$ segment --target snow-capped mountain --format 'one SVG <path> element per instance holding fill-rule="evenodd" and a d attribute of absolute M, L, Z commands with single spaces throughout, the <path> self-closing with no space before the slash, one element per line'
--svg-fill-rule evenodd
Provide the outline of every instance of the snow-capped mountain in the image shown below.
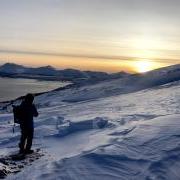
<path fill-rule="evenodd" d="M 3 73 L 14 74 L 12 75 L 17 74 L 26 74 L 43 75 L 51 75 L 53 76 L 57 74 L 58 70 L 57 70 L 54 68 L 50 66 L 39 67 L 37 68 L 28 67 L 20 65 L 19 65 L 12 63 L 7 63 L 1 66 L 0 67 L 0 73 Z"/>
<path fill-rule="evenodd" d="M 180 180 L 180 175 L 179 171 L 180 165 L 180 92 L 180 64 L 146 73 L 142 75 L 137 75 L 115 80 L 109 80 L 105 82 L 94 85 L 90 84 L 82 87 L 71 87 L 46 93 L 36 97 L 35 102 L 38 107 L 40 115 L 35 121 L 35 137 L 33 147 L 41 149 L 44 154 L 42 158 L 30 163 L 21 168 L 19 173 L 15 174 L 10 174 L 5 178 L 8 180 L 17 180 L 21 179 L 32 180 L 50 180 L 98 180 L 102 179 L 107 180 L 151 180 L 156 179 L 171 180 Z M 10 106 L 7 113 L 0 112 L 0 128 L 1 132 L 0 143 L 0 156 L 10 154 L 16 150 L 19 138 L 19 130 L 18 125 L 15 129 L 15 134 L 12 133 L 13 120 L 10 111 Z M 1 161 L 0 163 L 0 169 L 7 168 Z"/>
<path fill-rule="evenodd" d="M 54 67 L 50 66 L 43 66 L 45 67 L 31 68 L 26 68 L 28 69 L 24 72 L 27 74 L 41 75 L 50 76 L 54 76 L 58 75 L 58 73 L 56 69 Z"/>
<path fill-rule="evenodd" d="M 27 68 L 21 65 L 19 65 L 12 63 L 7 63 L 1 66 L 0 67 L 0 73 L 14 74 L 25 73 L 27 69 Z"/>
<path fill-rule="evenodd" d="M 30 78 L 47 79 L 47 75 L 49 78 L 49 79 L 56 80 L 63 80 L 72 81 L 76 83 L 84 83 L 87 81 L 91 82 L 92 83 L 96 83 L 96 82 L 110 79 L 123 78 L 121 77 L 129 76 L 130 74 L 123 72 L 116 73 L 112 74 L 110 74 L 103 72 L 83 71 L 78 70 L 74 69 L 69 69 L 59 70 L 51 66 L 47 66 L 35 68 L 23 66 L 11 63 L 7 63 L 1 66 L 0 67 L 0 75 L 11 77 L 23 77 Z"/>

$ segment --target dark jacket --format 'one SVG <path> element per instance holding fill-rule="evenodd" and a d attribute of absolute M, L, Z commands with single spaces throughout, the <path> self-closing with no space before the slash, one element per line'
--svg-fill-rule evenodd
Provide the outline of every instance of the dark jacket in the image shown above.
<path fill-rule="evenodd" d="M 38 113 L 36 108 L 34 104 L 30 104 L 24 101 L 23 101 L 20 106 L 21 108 L 21 115 L 20 124 L 21 128 L 29 129 L 30 128 L 34 128 L 34 126 L 33 117 L 37 117 L 38 115 Z"/>

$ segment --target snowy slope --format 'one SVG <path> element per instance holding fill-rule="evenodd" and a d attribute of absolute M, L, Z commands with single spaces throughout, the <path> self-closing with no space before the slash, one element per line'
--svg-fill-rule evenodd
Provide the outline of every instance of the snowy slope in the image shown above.
<path fill-rule="evenodd" d="M 108 82 L 93 86 L 86 86 L 86 94 L 83 94 L 83 87 L 76 89 L 69 89 L 62 91 L 55 91 L 40 96 L 36 98 L 36 103 L 40 108 L 40 115 L 35 121 L 35 133 L 34 148 L 42 148 L 46 155 L 32 165 L 25 168 L 18 174 L 8 176 L 7 179 L 15 180 L 24 179 L 30 180 L 37 179 L 84 180 L 98 180 L 102 179 L 109 180 L 134 180 L 153 180 L 155 179 L 180 180 L 180 174 L 179 170 L 180 166 L 180 81 L 176 81 L 162 85 L 135 92 L 122 94 L 117 91 L 112 92 L 108 91 L 101 96 L 101 92 L 105 88 L 115 88 L 115 81 L 111 81 L 112 86 L 108 86 Z M 7 121 L 12 121 L 12 113 L 0 114 L 0 129 L 1 133 L 0 142 L 0 154 L 7 154 L 16 150 L 19 137 L 18 127 L 16 127 L 16 133 L 12 135 L 12 123 Z M 89 93 L 95 88 L 94 94 L 98 94 L 99 96 L 89 96 L 86 101 L 63 101 L 69 97 L 69 99 L 80 96 L 84 96 L 88 97 Z M 171 78 L 163 75 L 170 72 L 169 69 L 161 73 L 165 80 Z M 173 67 L 173 74 L 177 71 Z M 160 76 L 160 72 L 154 71 Z"/>
<path fill-rule="evenodd" d="M 40 105 L 42 106 L 51 105 L 55 105 L 58 99 L 58 103 L 62 101 L 64 102 L 71 103 L 76 102 L 87 101 L 101 98 L 105 98 L 111 96 L 115 96 L 117 95 L 130 93 L 149 88 L 151 88 L 171 82 L 180 80 L 180 64 L 172 66 L 152 71 L 144 74 L 138 75 L 134 75 L 123 78 L 120 78 L 115 80 L 111 80 L 92 85 L 89 85 L 71 88 L 64 91 L 57 91 L 49 93 L 48 95 L 42 96 L 38 99 L 42 99 Z M 52 101 L 52 99 L 56 99 L 56 101 Z"/>

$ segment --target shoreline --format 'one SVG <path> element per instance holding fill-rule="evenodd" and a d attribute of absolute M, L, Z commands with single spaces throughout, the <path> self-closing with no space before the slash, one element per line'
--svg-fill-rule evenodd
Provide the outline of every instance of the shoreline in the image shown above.
<path fill-rule="evenodd" d="M 33 80 L 42 82 L 42 81 L 46 82 L 50 82 L 55 83 L 55 82 L 60 83 L 66 83 L 63 87 L 61 86 L 60 85 L 51 90 L 44 91 L 38 92 L 33 93 L 35 97 L 46 93 L 54 91 L 61 90 L 68 88 L 70 86 L 72 86 L 73 82 L 60 80 L 54 80 L 56 79 L 52 80 L 48 79 L 49 80 L 42 78 L 44 79 L 40 78 L 42 79 L 39 78 L 29 77 L 28 78 L 24 76 L 22 77 L 23 76 L 19 77 L 21 76 L 17 77 L 7 76 L 1 76 L 0 74 L 0 80 L 1 78 L 4 79 L 2 78 L 17 79 L 22 79 Z M 11 98 L 8 100 L 4 100 L 0 101 L 0 110 L 2 110 L 4 105 L 5 105 L 5 107 L 12 104 L 13 103 L 24 98 L 24 94 L 23 96 L 18 96 L 14 98 L 11 99 Z"/>
<path fill-rule="evenodd" d="M 14 99 L 5 101 L 0 101 L 0 112 L 3 110 L 7 110 L 7 107 L 10 106 L 15 102 L 23 99 L 25 96 L 21 96 Z M 63 87 L 61 87 L 48 91 L 46 91 L 38 93 L 34 93 L 34 95 L 35 97 L 40 95 L 44 95 L 43 94 L 51 92 L 64 90 L 69 89 L 75 87 L 75 84 L 71 83 L 73 84 L 69 84 Z"/>
<path fill-rule="evenodd" d="M 0 74 L 0 78 L 4 78 L 19 79 L 31 79 L 39 81 L 55 81 L 60 82 L 58 81 L 64 82 L 68 82 L 68 80 L 60 79 L 54 76 L 48 76 L 34 75 L 36 76 L 32 75 L 18 75 L 14 74 L 16 75 L 12 74 L 13 75 L 9 74 L 5 75 Z"/>

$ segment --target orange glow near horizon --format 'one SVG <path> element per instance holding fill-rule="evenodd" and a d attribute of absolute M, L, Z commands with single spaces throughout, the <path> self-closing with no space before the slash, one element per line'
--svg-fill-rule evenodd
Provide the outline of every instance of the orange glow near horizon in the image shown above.
<path fill-rule="evenodd" d="M 104 59 L 96 58 L 66 57 L 54 57 L 46 56 L 26 55 L 23 54 L 19 55 L 15 54 L 11 54 L 7 56 L 7 54 L 1 55 L 2 60 L 0 60 L 1 64 L 4 63 L 9 62 L 13 62 L 18 64 L 36 67 L 39 66 L 44 66 L 49 65 L 53 66 L 58 69 L 62 69 L 71 68 L 82 70 L 101 71 L 112 73 L 113 72 L 117 72 L 124 71 L 134 73 L 141 73 L 145 72 L 162 67 L 170 65 L 172 64 L 167 63 L 159 63 L 154 61 L 146 60 L 118 60 L 108 59 L 110 60 Z M 13 60 L 11 59 L 17 59 L 15 60 L 11 61 Z"/>
<path fill-rule="evenodd" d="M 133 4 L 130 0 L 106 1 L 93 0 L 91 1 L 80 0 L 76 1 L 72 0 L 58 0 L 34 1 L 35 0 L 21 2 L 17 0 L 8 0 L 0 1 L 0 9 L 2 13 L 0 17 L 1 26 L 0 43 L 0 64 L 8 62 L 35 67 L 50 65 L 60 69 L 72 68 L 82 70 L 113 72 L 118 72 L 123 71 L 135 73 L 141 73 L 162 67 L 180 63 L 180 41 L 179 20 L 180 16 L 179 9 L 179 1 L 173 2 L 166 0 L 163 4 L 159 1 L 152 0 L 146 1 L 133 1 Z"/>

